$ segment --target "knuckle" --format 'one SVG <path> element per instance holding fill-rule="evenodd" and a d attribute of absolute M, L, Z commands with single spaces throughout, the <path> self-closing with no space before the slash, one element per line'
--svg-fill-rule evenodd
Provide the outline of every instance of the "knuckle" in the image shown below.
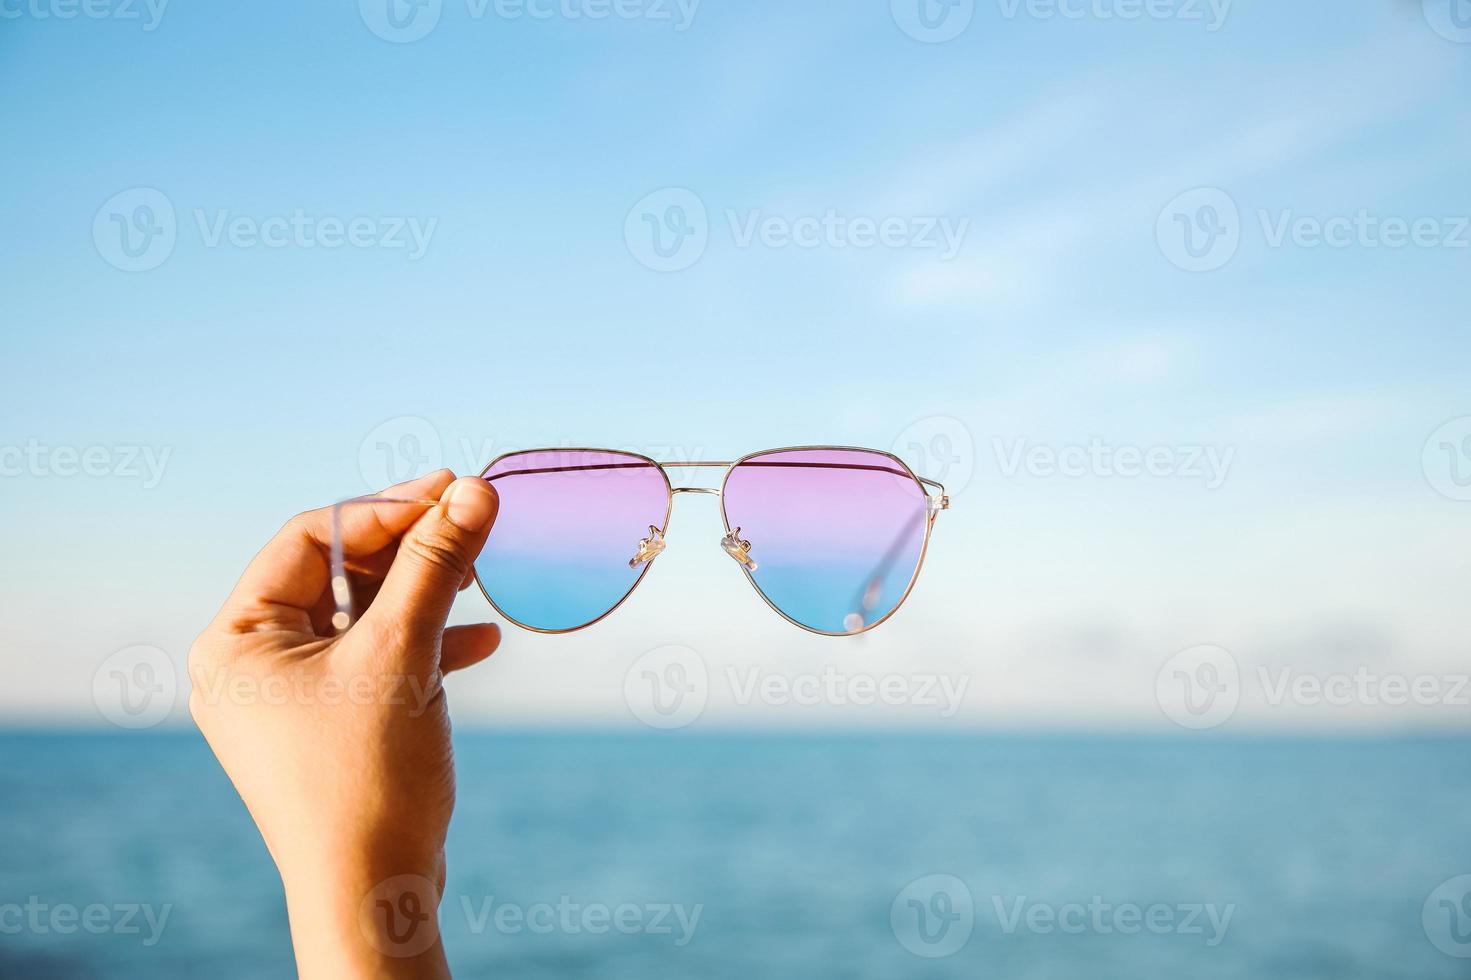
<path fill-rule="evenodd" d="M 192 644 L 187 653 L 186 660 L 186 669 L 192 675 L 210 668 L 214 660 L 212 647 L 201 637 Z"/>
<path fill-rule="evenodd" d="M 204 692 L 209 690 L 214 679 L 222 669 L 224 661 L 214 647 L 202 637 L 190 647 L 186 659 L 186 675 L 190 681 L 189 708 L 190 716 L 198 723 L 208 706 Z"/>
<path fill-rule="evenodd" d="M 318 542 L 323 532 L 319 513 L 312 511 L 303 511 L 292 516 L 281 527 L 276 536 L 276 540 L 302 540 L 310 542 Z M 324 543 L 331 544 L 330 539 Z"/>
<path fill-rule="evenodd" d="M 202 729 L 204 724 L 206 705 L 205 700 L 198 691 L 192 691 L 188 699 L 188 710 L 191 719 L 197 727 Z"/>
<path fill-rule="evenodd" d="M 453 537 L 442 532 L 437 531 L 413 537 L 407 543 L 407 548 L 416 562 L 455 578 L 457 582 L 468 573 L 470 566 L 469 558 Z"/>
<path fill-rule="evenodd" d="M 305 533 L 308 529 L 312 511 L 302 511 L 290 517 L 281 527 L 279 533 L 284 536 Z"/>

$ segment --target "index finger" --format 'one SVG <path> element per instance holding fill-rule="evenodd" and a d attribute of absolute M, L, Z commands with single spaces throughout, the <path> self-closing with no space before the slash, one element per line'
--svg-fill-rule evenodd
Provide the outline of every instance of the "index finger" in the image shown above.
<path fill-rule="evenodd" d="M 309 611 L 318 603 L 330 583 L 335 511 L 339 525 L 337 536 L 345 557 L 360 557 L 375 554 L 397 541 L 421 516 L 427 504 L 413 501 L 403 502 L 368 500 L 354 506 L 321 508 L 294 516 L 258 553 L 242 575 L 226 604 L 233 630 L 247 631 L 269 627 L 310 628 Z M 438 499 L 455 477 L 447 468 L 384 490 L 385 496 Z"/>

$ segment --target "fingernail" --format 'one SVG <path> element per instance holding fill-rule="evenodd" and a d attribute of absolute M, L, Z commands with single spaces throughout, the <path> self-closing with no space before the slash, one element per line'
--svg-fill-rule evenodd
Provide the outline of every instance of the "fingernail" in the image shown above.
<path fill-rule="evenodd" d="M 498 503 L 495 491 L 486 481 L 478 478 L 470 478 L 457 481 L 450 487 L 447 514 L 450 521 L 463 530 L 475 532 L 483 530 L 494 517 Z"/>

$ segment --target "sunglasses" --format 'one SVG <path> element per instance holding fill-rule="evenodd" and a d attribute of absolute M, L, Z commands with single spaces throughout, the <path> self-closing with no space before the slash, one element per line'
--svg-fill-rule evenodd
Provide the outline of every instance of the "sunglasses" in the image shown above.
<path fill-rule="evenodd" d="M 916 475 L 899 457 L 883 451 L 844 447 L 799 447 L 756 452 L 731 462 L 660 463 L 637 453 L 597 449 L 540 449 L 505 454 L 492 461 L 479 476 L 495 487 L 501 504 L 490 537 L 475 564 L 475 577 L 488 602 L 509 622 L 540 633 L 566 633 L 592 626 L 616 610 L 636 589 L 664 549 L 675 495 L 688 493 L 718 496 L 725 532 L 719 544 L 770 607 L 793 625 L 822 635 L 853 635 L 872 629 L 892 616 L 915 586 L 937 513 L 950 505 L 941 483 Z M 376 497 L 349 501 L 333 509 L 332 588 L 338 611 L 333 623 L 342 630 L 352 621 L 352 604 L 340 533 L 340 508 L 355 503 L 430 505 L 438 502 Z M 725 469 L 720 487 L 673 486 L 667 472 L 692 467 Z"/>

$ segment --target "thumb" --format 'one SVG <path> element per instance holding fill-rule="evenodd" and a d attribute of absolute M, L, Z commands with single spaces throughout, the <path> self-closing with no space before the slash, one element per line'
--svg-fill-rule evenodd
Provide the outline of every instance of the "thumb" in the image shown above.
<path fill-rule="evenodd" d="M 423 514 L 404 536 L 379 592 L 358 624 L 377 636 L 405 638 L 411 647 L 436 647 L 455 597 L 487 539 L 498 510 L 498 496 L 490 483 L 475 476 L 458 479 L 444 491 L 438 504 Z"/>

